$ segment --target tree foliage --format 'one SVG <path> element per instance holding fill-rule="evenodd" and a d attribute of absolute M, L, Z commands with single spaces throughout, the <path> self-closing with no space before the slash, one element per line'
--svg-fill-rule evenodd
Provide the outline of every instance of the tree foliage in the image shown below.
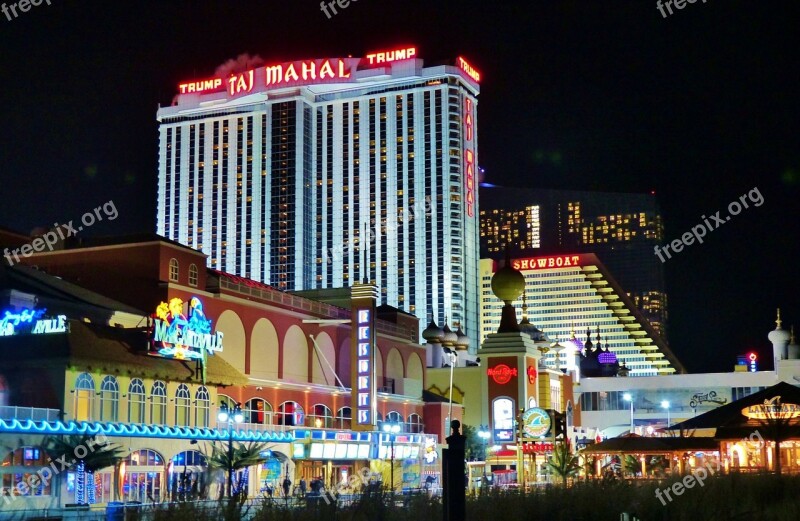
<path fill-rule="evenodd" d="M 559 443 L 554 446 L 553 453 L 547 463 L 548 467 L 552 470 L 553 474 L 561 478 L 564 485 L 566 486 L 568 479 L 577 475 L 580 469 L 579 456 L 573 453 L 568 443 Z"/>

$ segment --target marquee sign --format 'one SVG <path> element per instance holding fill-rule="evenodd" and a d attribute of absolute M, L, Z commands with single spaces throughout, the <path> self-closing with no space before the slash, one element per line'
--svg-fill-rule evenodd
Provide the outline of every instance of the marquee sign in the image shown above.
<path fill-rule="evenodd" d="M 154 324 L 152 340 L 153 348 L 151 355 L 182 360 L 193 359 L 204 359 L 207 354 L 212 354 L 223 350 L 223 332 L 212 332 L 212 320 L 205 317 L 202 301 L 196 297 L 192 297 L 188 304 L 188 317 L 183 313 L 184 303 L 182 299 L 177 297 L 170 299 L 169 303 L 163 302 L 159 305 L 154 315 Z"/>
<path fill-rule="evenodd" d="M 464 155 L 465 163 L 465 198 L 468 217 L 474 217 L 475 192 L 475 153 L 472 147 L 474 146 L 474 115 L 472 98 L 466 97 L 464 101 L 464 113 L 465 147 Z"/>
<path fill-rule="evenodd" d="M 530 408 L 523 412 L 521 420 L 523 432 L 526 437 L 535 438 L 540 438 L 546 436 L 550 431 L 552 422 L 550 416 L 546 410 L 539 408 Z"/>
<path fill-rule="evenodd" d="M 353 82 L 352 73 L 358 70 L 386 66 L 394 62 L 417 58 L 417 48 L 412 46 L 386 49 L 370 53 L 363 57 L 335 57 L 300 60 L 266 65 L 240 72 L 233 73 L 228 77 L 214 77 L 178 83 L 178 93 L 182 95 L 191 94 L 205 94 L 217 92 L 226 92 L 230 96 L 238 96 L 261 91 L 265 88 L 277 88 L 292 87 L 315 84 Z M 457 60 L 457 67 L 468 78 L 477 83 L 480 81 L 480 73 L 460 56 Z"/>
<path fill-rule="evenodd" d="M 50 318 L 45 317 L 46 309 L 33 309 L 25 308 L 18 311 L 5 310 L 0 318 L 0 337 L 5 337 L 26 334 L 38 335 L 40 334 L 63 333 L 68 332 L 68 323 L 65 315 L 60 315 Z"/>

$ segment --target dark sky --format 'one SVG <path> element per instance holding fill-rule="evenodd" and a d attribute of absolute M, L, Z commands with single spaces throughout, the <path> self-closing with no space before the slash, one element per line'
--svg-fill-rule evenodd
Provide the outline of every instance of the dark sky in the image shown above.
<path fill-rule="evenodd" d="M 328 20 L 315 0 L 86 2 L 50 0 L 10 21 L 0 14 L 0 171 L 2 191 L 0 225 L 27 231 L 37 225 L 72 220 L 103 202 L 114 200 L 120 217 L 87 230 L 90 235 L 154 231 L 157 169 L 157 105 L 170 103 L 179 81 L 209 76 L 217 65 L 246 51 L 272 62 L 331 56 L 359 55 L 398 44 L 415 43 L 426 64 L 444 63 L 464 54 L 483 74 L 479 108 L 480 163 L 491 183 L 540 187 L 656 192 L 666 219 L 667 239 L 674 239 L 696 224 L 755 187 L 764 197 L 763 206 L 746 210 L 666 263 L 672 347 L 690 370 L 731 370 L 735 354 L 756 348 L 765 360 L 771 357 L 766 335 L 774 326 L 775 307 L 782 306 L 788 322 L 800 322 L 797 299 L 798 191 L 800 184 L 800 33 L 797 29 L 800 10 L 795 1 L 698 0 L 664 20 L 653 1 L 504 1 L 358 0 Z"/>

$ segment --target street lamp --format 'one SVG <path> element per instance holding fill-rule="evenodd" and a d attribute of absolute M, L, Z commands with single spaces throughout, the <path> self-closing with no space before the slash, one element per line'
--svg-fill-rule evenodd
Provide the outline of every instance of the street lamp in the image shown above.
<path fill-rule="evenodd" d="M 633 434 L 634 432 L 634 409 L 633 398 L 630 393 L 624 393 L 623 398 L 626 401 L 630 403 L 630 433 Z"/>
<path fill-rule="evenodd" d="M 478 435 L 483 441 L 483 454 L 484 466 L 483 471 L 484 477 L 486 474 L 485 469 L 486 471 L 487 448 L 488 440 L 491 434 L 489 430 L 488 431 L 488 426 L 482 425 L 479 428 Z"/>
<path fill-rule="evenodd" d="M 670 402 L 667 400 L 663 400 L 661 403 L 661 407 L 667 410 L 667 430 L 669 430 L 670 424 Z"/>
<path fill-rule="evenodd" d="M 228 498 L 232 497 L 233 475 L 233 427 L 234 423 L 243 423 L 244 417 L 239 403 L 236 403 L 231 411 L 227 403 L 223 402 L 220 406 L 218 414 L 218 418 L 219 422 L 228 424 L 228 481 L 227 485 L 228 491 Z"/>
<path fill-rule="evenodd" d="M 383 423 L 382 430 L 389 435 L 390 441 L 391 458 L 390 477 L 392 493 L 394 493 L 395 488 L 394 477 L 395 446 L 395 438 L 397 434 L 401 431 L 400 425 L 393 423 Z"/>
<path fill-rule="evenodd" d="M 447 347 L 444 347 L 443 350 L 445 354 L 447 354 L 450 361 L 450 377 L 449 398 L 449 402 L 448 421 L 446 426 L 445 424 L 446 429 L 448 428 L 453 420 L 452 415 L 452 409 L 453 401 L 452 397 L 453 393 L 453 373 L 455 364 L 457 359 L 457 355 L 455 351 Z"/>

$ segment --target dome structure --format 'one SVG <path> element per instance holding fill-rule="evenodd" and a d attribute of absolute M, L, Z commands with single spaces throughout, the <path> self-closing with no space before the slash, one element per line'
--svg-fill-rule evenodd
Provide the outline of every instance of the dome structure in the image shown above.
<path fill-rule="evenodd" d="M 422 337 L 429 343 L 434 343 L 441 344 L 444 336 L 444 330 L 438 326 L 432 318 L 431 321 L 427 327 L 422 333 Z"/>
<path fill-rule="evenodd" d="M 781 325 L 782 323 L 780 315 L 780 309 L 777 309 L 776 329 L 770 332 L 768 336 L 769 341 L 775 345 L 780 344 L 787 345 L 790 339 L 790 333 L 783 329 L 782 329 Z"/>
<path fill-rule="evenodd" d="M 790 329 L 790 339 L 788 347 L 788 359 L 800 359 L 800 347 L 797 343 L 794 331 L 793 325 Z"/>
<path fill-rule="evenodd" d="M 510 304 L 517 299 L 523 293 L 525 286 L 525 279 L 523 274 L 519 271 L 511 267 L 509 262 L 505 262 L 507 263 L 495 273 L 491 281 L 491 287 L 494 294 L 506 304 Z"/>
<path fill-rule="evenodd" d="M 470 342 L 469 337 L 465 335 L 460 326 L 455 333 L 457 337 L 455 344 L 456 348 L 460 350 L 464 350 L 468 349 Z"/>
<path fill-rule="evenodd" d="M 455 346 L 458 339 L 458 335 L 449 328 L 449 327 L 446 321 L 443 330 L 443 334 L 441 344 L 446 347 L 451 347 Z"/>

